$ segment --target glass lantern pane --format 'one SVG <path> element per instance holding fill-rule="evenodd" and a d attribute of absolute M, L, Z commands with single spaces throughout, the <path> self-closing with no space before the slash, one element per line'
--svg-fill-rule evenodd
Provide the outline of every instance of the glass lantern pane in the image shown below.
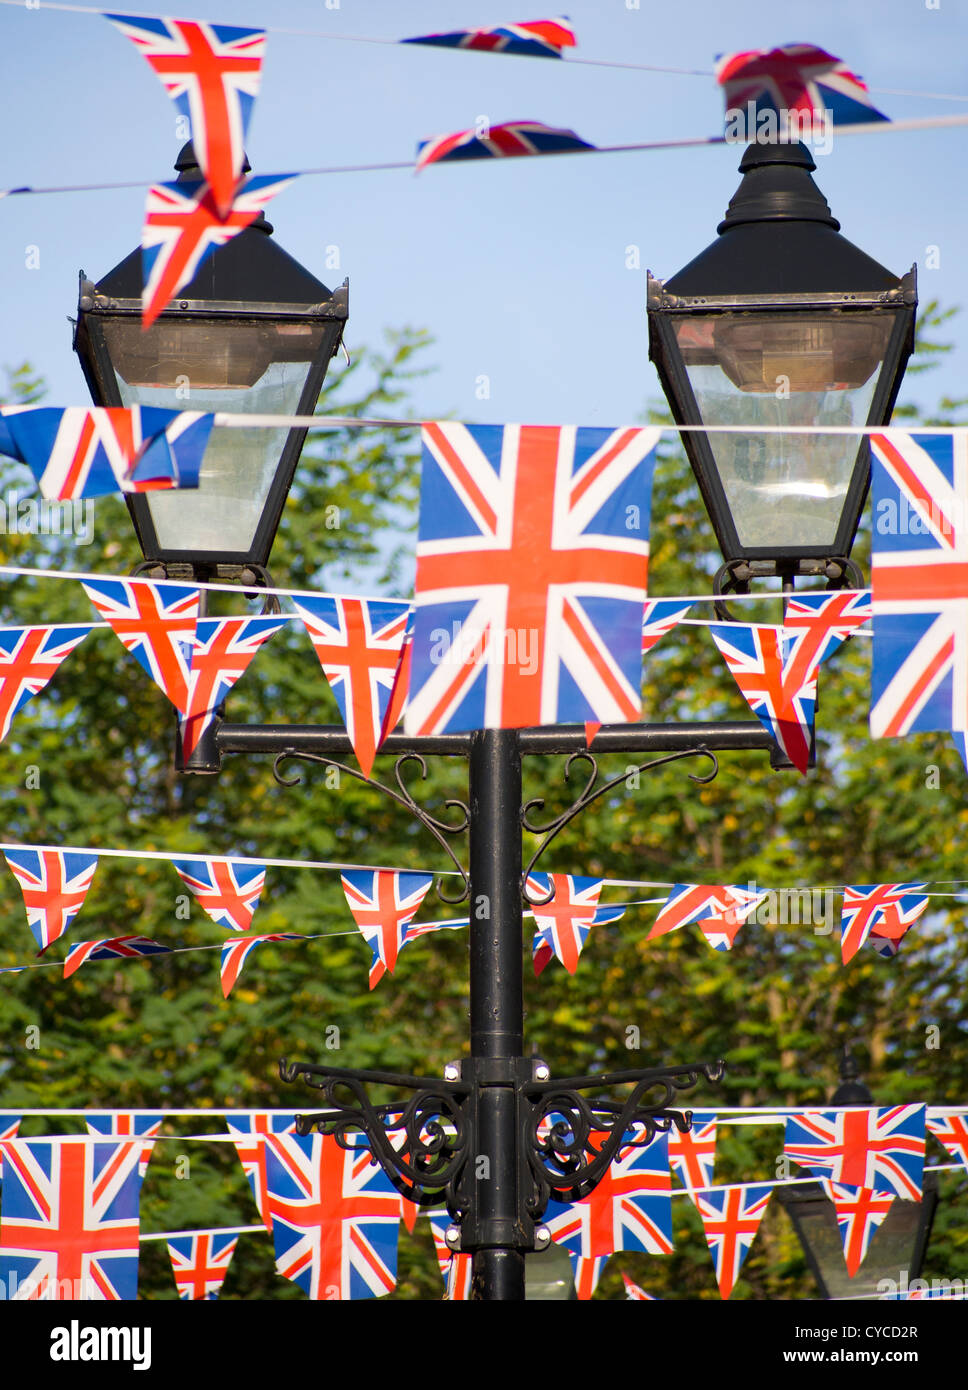
<path fill-rule="evenodd" d="M 893 314 L 863 311 L 796 313 L 763 311 L 678 318 L 675 333 L 702 420 L 705 424 L 781 426 L 865 426 L 892 328 Z M 861 435 L 760 434 L 739 432 L 707 436 L 741 546 L 767 546 L 832 547 L 862 439 Z"/>
<path fill-rule="evenodd" d="M 144 333 L 138 320 L 129 318 L 104 322 L 105 339 L 124 405 L 144 404 L 176 409 L 253 414 L 296 413 L 311 365 L 321 346 L 324 327 L 320 322 L 269 322 L 262 320 L 199 319 L 179 322 L 160 320 Z M 247 553 L 251 547 L 289 432 L 286 428 L 214 430 L 204 455 L 198 490 L 146 493 L 160 548 L 174 551 Z"/>
<path fill-rule="evenodd" d="M 853 1278 L 847 1273 L 843 1244 L 833 1204 L 824 1197 L 814 1200 L 793 1200 L 789 1204 L 802 1243 L 809 1248 L 819 1269 L 830 1298 L 869 1298 L 907 1286 L 914 1275 L 912 1266 L 922 1219 L 922 1203 L 895 1199 L 882 1223 L 872 1235 L 867 1254 Z"/>

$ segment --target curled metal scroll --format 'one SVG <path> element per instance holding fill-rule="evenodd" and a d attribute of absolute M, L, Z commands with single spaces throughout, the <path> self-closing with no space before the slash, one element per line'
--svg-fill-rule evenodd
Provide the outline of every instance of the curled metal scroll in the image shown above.
<path fill-rule="evenodd" d="M 544 851 L 561 830 L 598 798 L 627 780 L 633 769 L 627 766 L 621 774 L 597 786 L 599 771 L 597 759 L 589 750 L 579 750 L 568 757 L 564 770 L 564 779 L 568 781 L 573 764 L 579 760 L 591 765 L 583 790 L 568 808 L 552 820 L 543 825 L 534 823 L 530 812 L 544 806 L 545 798 L 533 798 L 526 803 L 521 812 L 521 821 L 524 829 L 543 838 L 524 871 L 522 877 L 522 895 L 526 903 L 533 907 L 543 906 L 552 900 L 555 890 L 551 887 L 545 897 L 535 898 L 528 893 L 527 881 Z M 689 774 L 690 780 L 699 783 L 708 783 L 718 775 L 719 765 L 715 754 L 704 746 L 700 745 L 695 748 L 674 752 L 638 765 L 633 771 L 646 772 L 665 764 L 686 758 L 698 756 L 707 758 L 712 765 L 711 770 L 704 774 Z"/>
<path fill-rule="evenodd" d="M 282 1059 L 279 1064 L 280 1078 L 288 1083 L 300 1079 L 322 1092 L 326 1112 L 296 1116 L 296 1133 L 305 1135 L 315 1131 L 334 1136 L 340 1148 L 355 1148 L 354 1136 L 362 1136 L 362 1146 L 368 1150 L 400 1193 L 418 1205 L 438 1205 L 443 1191 L 453 1214 L 459 1216 L 464 1208 L 456 1201 L 456 1190 L 470 1154 L 470 1136 L 463 1104 L 471 1089 L 466 1083 L 433 1080 L 399 1073 L 326 1068 Z M 390 1085 L 416 1092 L 406 1104 L 372 1105 L 365 1089 L 368 1084 Z"/>
<path fill-rule="evenodd" d="M 470 822 L 470 810 L 467 804 L 455 798 L 445 800 L 445 806 L 458 811 L 458 819 L 453 823 L 449 823 L 431 814 L 416 801 L 402 778 L 403 766 L 412 761 L 419 765 L 421 778 L 426 779 L 428 772 L 426 759 L 416 751 L 409 751 L 396 758 L 394 774 L 398 789 L 383 784 L 341 761 L 323 754 L 289 749 L 278 754 L 273 765 L 273 775 L 280 785 L 290 788 L 301 783 L 299 775 L 286 778 L 280 770 L 285 761 L 298 760 L 336 768 L 386 795 L 413 815 L 434 837 L 453 863 L 462 880 L 462 891 L 456 896 L 447 893 L 438 879 L 437 892 L 441 900 L 450 905 L 458 905 L 468 898 L 470 889 L 469 876 L 445 837 L 460 835 L 468 829 Z"/>

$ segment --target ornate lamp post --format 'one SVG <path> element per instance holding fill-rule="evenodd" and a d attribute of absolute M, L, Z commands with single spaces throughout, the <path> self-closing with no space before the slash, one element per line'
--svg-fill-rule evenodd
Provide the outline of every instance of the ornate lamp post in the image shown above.
<path fill-rule="evenodd" d="M 394 783 L 379 783 L 339 760 L 352 751 L 343 727 L 238 725 L 217 717 L 184 771 L 217 773 L 226 754 L 270 754 L 278 782 L 292 787 L 281 767 L 292 760 L 335 767 L 387 795 L 421 822 L 460 870 L 461 889 L 446 901 L 470 904 L 469 962 L 470 1020 L 469 1055 L 448 1065 L 442 1079 L 283 1061 L 280 1074 L 318 1089 L 323 1111 L 301 1117 L 301 1133 L 317 1127 L 340 1138 L 362 1132 L 373 1154 L 405 1197 L 427 1204 L 445 1201 L 452 1219 L 448 1243 L 473 1255 L 474 1298 L 515 1301 L 525 1296 L 525 1256 L 549 1243 L 542 1219 L 549 1199 L 578 1200 L 591 1193 L 633 1128 L 642 1143 L 674 1124 L 687 1129 L 691 1117 L 674 1106 L 678 1093 L 722 1072 L 720 1061 L 553 1079 L 548 1063 L 525 1055 L 522 966 L 525 883 L 551 839 L 600 796 L 625 783 L 629 767 L 617 778 L 601 779 L 597 758 L 610 753 L 636 754 L 640 772 L 680 759 L 699 759 L 695 782 L 715 777 L 718 751 L 777 749 L 760 722 L 605 725 L 589 753 L 583 729 L 565 725 L 477 731 L 411 739 L 391 733 L 381 750 L 396 759 Z M 119 381 L 157 377 L 139 366 L 125 377 L 126 345 L 135 335 L 135 318 L 124 320 L 129 335 L 105 333 L 96 347 L 94 328 L 116 310 L 121 267 L 92 291 L 76 336 L 95 397 L 115 404 L 126 398 Z M 299 409 L 310 406 L 342 324 L 337 298 L 321 288 L 308 292 L 301 315 L 288 300 L 285 313 L 260 317 L 249 302 L 265 292 L 232 280 L 231 306 L 223 304 L 219 323 L 305 325 L 327 322 L 306 372 Z M 539 820 L 540 804 L 522 802 L 522 759 L 528 755 L 564 755 L 566 777 L 580 763 L 587 783 L 569 808 L 553 820 Z M 850 381 L 861 373 L 853 358 L 894 363 L 889 385 L 880 371 L 877 400 L 894 399 L 912 309 L 903 296 L 882 312 L 853 351 Z M 432 755 L 466 760 L 467 800 L 451 800 L 448 821 L 429 814 L 417 801 L 403 771 Z M 718 508 L 740 505 L 757 538 L 770 536 L 777 515 L 773 493 L 760 486 L 740 498 L 729 485 L 703 492 Z M 257 562 L 264 565 L 295 459 L 286 452 L 254 531 L 260 539 Z M 203 545 L 146 552 L 146 558 L 218 568 L 226 562 L 202 526 Z M 185 309 L 161 316 L 161 333 L 191 325 L 195 293 L 211 310 L 215 282 L 203 294 L 188 287 Z M 742 320 L 737 352 L 755 351 L 755 334 L 775 321 L 762 311 Z M 801 310 L 813 334 L 816 304 L 794 300 L 783 308 L 783 332 L 795 335 Z M 687 343 L 673 314 L 662 322 L 659 352 L 671 353 Z M 689 373 L 659 360 L 664 383 L 691 391 Z M 711 316 L 692 307 L 686 320 L 717 341 Z M 369 1087 L 391 1087 L 403 1097 L 391 1104 L 374 1104 Z M 169 497 L 172 513 L 191 515 L 191 493 Z M 522 827 L 539 841 L 525 868 L 522 852 Z M 467 834 L 467 867 L 449 841 Z M 737 406 L 756 405 L 761 396 L 737 389 Z M 240 545 L 227 562 L 247 565 L 250 553 Z M 854 530 L 848 525 L 838 543 L 845 558 Z M 205 331 L 195 337 L 203 380 Z M 224 470 L 245 465 L 227 447 Z M 249 367 L 232 380 L 242 387 L 256 375 Z M 234 242 L 213 257 L 215 274 Z M 775 354 L 775 333 L 760 354 Z M 745 536 L 745 519 L 731 524 Z"/>

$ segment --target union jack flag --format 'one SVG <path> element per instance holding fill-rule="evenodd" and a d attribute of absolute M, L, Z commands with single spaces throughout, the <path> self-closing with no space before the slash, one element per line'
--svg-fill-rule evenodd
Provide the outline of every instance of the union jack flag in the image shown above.
<path fill-rule="evenodd" d="M 893 1195 L 878 1194 L 867 1188 L 854 1188 L 825 1179 L 821 1186 L 834 1207 L 843 1245 L 848 1277 L 853 1278 L 867 1254 L 872 1237 L 888 1213 L 895 1199 Z"/>
<path fill-rule="evenodd" d="M 194 644 L 191 652 L 187 707 L 184 717 L 180 722 L 183 756 L 187 758 L 197 745 L 199 738 L 212 722 L 218 708 L 265 642 L 290 620 L 284 615 L 276 617 L 200 619 L 197 624 Z"/>
<path fill-rule="evenodd" d="M 756 138 L 756 119 L 761 112 L 796 113 L 800 117 L 823 118 L 826 110 L 834 124 L 864 123 L 889 119 L 873 106 L 865 83 L 840 60 L 814 45 L 793 43 L 768 50 L 754 50 L 723 55 L 718 58 L 715 70 L 717 82 L 724 88 L 727 113 L 738 110 L 746 114 L 752 105 L 753 121 L 745 136 L 750 142 Z"/>
<path fill-rule="evenodd" d="M 692 604 L 683 604 L 677 600 L 653 600 L 645 602 L 642 637 L 642 654 L 647 654 L 660 640 L 678 624 L 690 610 Z M 586 743 L 590 747 L 602 724 L 597 721 L 585 721 Z"/>
<path fill-rule="evenodd" d="M 691 1191 L 690 1195 L 700 1215 L 709 1248 L 713 1258 L 719 1291 L 724 1300 L 730 1297 L 741 1267 L 749 1251 L 769 1202 L 774 1187 L 770 1184 L 748 1184 L 709 1190 L 705 1192 Z"/>
<path fill-rule="evenodd" d="M 533 962 L 536 976 L 541 974 L 556 952 L 549 940 L 541 931 L 537 931 L 532 941 Z M 588 928 L 617 921 L 624 917 L 625 907 L 620 905 L 599 905 L 588 923 Z M 408 940 L 410 931 L 420 931 L 419 927 L 408 929 Z M 526 917 L 535 915 L 525 912 Z M 442 925 L 451 926 L 456 924 L 448 923 Z M 588 933 L 586 929 L 585 940 Z"/>
<path fill-rule="evenodd" d="M 425 424 L 411 689 L 405 727 L 410 735 L 490 727 L 518 727 L 590 719 L 629 722 L 641 714 L 641 635 L 649 552 L 648 525 L 651 469 L 659 430 Z"/>
<path fill-rule="evenodd" d="M 568 1249 L 570 1253 L 586 1258 L 605 1256 L 620 1250 L 641 1250 L 657 1254 L 671 1253 L 673 1246 L 671 1211 L 671 1178 L 668 1155 L 668 1135 L 660 1134 L 648 1145 L 632 1145 L 619 1152 L 596 1187 L 588 1197 L 574 1202 L 549 1201 L 544 1221 L 554 1240 Z M 601 1131 L 592 1131 L 590 1139 L 596 1150 L 605 1136 Z"/>
<path fill-rule="evenodd" d="M 295 1282 L 314 1300 L 368 1298 L 391 1292 L 395 1285 L 401 1197 L 384 1172 L 363 1147 L 340 1148 L 334 1136 L 274 1135 L 266 1138 L 268 1208 L 271 1213 L 277 1272 Z"/>
<path fill-rule="evenodd" d="M 291 174 L 265 176 L 250 176 L 241 183 L 230 210 L 220 214 L 211 187 L 204 182 L 163 183 L 151 186 L 147 196 L 142 235 L 144 285 L 142 295 L 142 317 L 144 328 L 149 327 L 181 288 L 192 280 L 207 257 L 250 225 L 276 194 L 297 176 Z"/>
<path fill-rule="evenodd" d="M 400 42 L 528 56 L 563 58 L 563 48 L 576 46 L 575 33 L 562 18 L 552 19 L 515 23 L 492 27 L 433 34 L 405 39 Z"/>
<path fill-rule="evenodd" d="M 163 582 L 112 579 L 85 581 L 83 586 L 93 605 L 109 624 L 122 643 L 180 712 L 185 714 L 188 704 L 190 659 L 195 637 L 200 595 L 199 589 Z"/>
<path fill-rule="evenodd" d="M 910 925 L 924 913 L 929 903 L 925 883 L 903 883 L 872 885 L 849 885 L 845 887 L 841 925 L 842 958 L 844 965 L 854 956 L 872 931 L 885 940 L 899 941 Z"/>
<path fill-rule="evenodd" d="M 710 633 L 748 704 L 790 760 L 802 774 L 807 772 L 816 698 L 816 665 L 811 676 L 801 679 L 798 662 L 793 668 L 788 666 L 784 629 L 778 626 L 730 624 L 710 624 Z"/>
<path fill-rule="evenodd" d="M 625 1286 L 628 1301 L 657 1301 L 654 1296 L 649 1294 L 636 1283 L 623 1271 L 623 1279 Z"/>
<path fill-rule="evenodd" d="M 322 668 L 337 700 L 363 774 L 368 777 L 382 737 L 400 664 L 410 609 L 407 603 L 322 596 L 294 603 L 305 624 Z"/>
<path fill-rule="evenodd" d="M 0 1182 L 2 1182 L 3 1172 L 3 1160 L 2 1141 L 17 1138 L 22 1117 L 8 1112 L 0 1112 Z"/>
<path fill-rule="evenodd" d="M 254 861 L 207 858 L 206 859 L 173 861 L 173 866 L 209 917 L 219 926 L 239 932 L 246 931 L 250 925 L 265 885 L 265 865 Z"/>
<path fill-rule="evenodd" d="M 35 695 L 45 688 L 66 658 L 92 630 L 91 626 L 59 626 L 12 628 L 0 629 L 0 742 L 7 736 L 16 713 Z"/>
<path fill-rule="evenodd" d="M 153 1153 L 154 1145 L 153 1141 L 160 1133 L 163 1117 L 158 1119 L 154 1113 L 127 1112 L 110 1114 L 88 1113 L 85 1118 L 87 1130 L 90 1135 L 103 1135 L 114 1138 L 141 1137 L 150 1141 L 142 1144 L 138 1170 L 140 1179 L 144 1178 Z"/>
<path fill-rule="evenodd" d="M 257 945 L 267 942 L 289 941 L 303 939 L 300 934 L 288 933 L 268 933 L 229 940 L 221 949 L 220 958 L 220 977 L 224 997 L 228 997 L 237 982 L 247 958 Z"/>
<path fill-rule="evenodd" d="M 64 934 L 83 905 L 97 867 L 97 855 L 53 849 L 23 849 L 8 849 L 4 855 L 23 892 L 28 924 L 41 952 Z"/>
<path fill-rule="evenodd" d="M 356 923 L 372 951 L 369 979 L 370 989 L 374 988 L 386 970 L 393 972 L 410 923 L 422 904 L 433 882 L 433 875 L 385 870 L 353 870 L 343 873 L 341 880 L 347 903 Z"/>
<path fill-rule="evenodd" d="M 590 1300 L 596 1289 L 609 1256 L 598 1256 L 587 1259 L 570 1252 L 569 1257 L 572 1268 L 572 1273 L 577 1299 L 583 1301 Z"/>
<path fill-rule="evenodd" d="M 137 1293 L 140 1177 L 138 1168 L 141 1144 L 137 1142 L 101 1144 L 81 1139 L 12 1139 L 0 1144 L 4 1159 L 3 1207 L 0 1216 L 0 1278 L 14 1299 L 134 1300 Z"/>
<path fill-rule="evenodd" d="M 647 939 L 658 937 L 692 922 L 702 920 L 720 922 L 725 927 L 742 925 L 766 896 L 766 891 L 758 892 L 751 888 L 745 889 L 737 885 L 689 885 L 675 884 L 672 888 L 656 919 Z"/>
<path fill-rule="evenodd" d="M 195 1301 L 213 1301 L 217 1299 L 238 1243 L 238 1236 L 213 1230 L 172 1238 L 166 1241 L 179 1299 Z"/>
<path fill-rule="evenodd" d="M 872 562 L 873 644 L 870 725 L 872 737 L 895 737 L 909 732 L 947 730 L 957 733 L 968 731 L 968 441 L 959 431 L 947 436 L 921 436 L 893 432 L 872 436 L 874 528 Z"/>
<path fill-rule="evenodd" d="M 912 1104 L 880 1109 L 854 1108 L 839 1111 L 807 1112 L 787 1118 L 784 1153 L 796 1163 L 814 1173 L 850 1187 L 865 1187 L 880 1195 L 894 1194 L 908 1200 L 920 1201 L 925 1148 L 925 1106 Z"/>
<path fill-rule="evenodd" d="M 446 1242 L 445 1233 L 453 1221 L 447 1212 L 432 1211 L 428 1213 L 437 1260 L 446 1288 L 445 1298 L 449 1301 L 467 1301 L 471 1299 L 473 1257 L 469 1252 L 453 1252 Z"/>
<path fill-rule="evenodd" d="M 572 875 L 538 873 L 528 876 L 527 891 L 536 898 L 544 898 L 552 886 L 554 891 L 550 902 L 532 906 L 536 930 L 533 948 L 535 974 L 539 975 L 554 954 L 570 973 L 574 975 L 580 954 L 596 915 L 603 880 Z"/>
<path fill-rule="evenodd" d="M 137 492 L 166 487 L 198 487 L 201 462 L 215 416 L 198 412 L 181 412 L 146 406 L 125 407 L 9 408 L 5 411 L 9 430 L 16 446 L 16 455 L 31 468 L 45 500 L 67 500 L 99 496 L 119 492 Z"/>
<path fill-rule="evenodd" d="M 121 959 L 150 956 L 170 952 L 170 948 L 143 936 L 130 935 L 79 943 L 70 948 L 64 962 L 64 979 L 68 978 L 89 960 Z"/>
<path fill-rule="evenodd" d="M 389 701 L 383 719 L 379 740 L 380 745 L 397 726 L 404 715 L 409 695 L 412 658 L 414 611 L 411 606 L 408 615 L 406 629 L 397 667 L 390 693 Z"/>
<path fill-rule="evenodd" d="M 568 129 L 554 128 L 535 121 L 514 121 L 495 125 L 480 125 L 467 130 L 435 136 L 418 143 L 415 167 L 417 171 L 435 162 L 450 162 L 492 157 L 512 157 L 568 153 L 596 148 Z"/>
<path fill-rule="evenodd" d="M 188 117 L 197 163 L 212 186 L 215 204 L 222 217 L 229 212 L 244 163 L 244 140 L 254 100 L 259 90 L 265 45 L 265 30 L 211 24 L 204 21 L 112 14 L 105 16 L 136 45 L 162 82 L 181 115 Z"/>
<path fill-rule="evenodd" d="M 930 1132 L 943 1146 L 950 1155 L 959 1160 L 968 1171 L 968 1117 L 961 1113 L 932 1110 L 927 1113 L 926 1123 Z"/>
<path fill-rule="evenodd" d="M 271 1214 L 269 1210 L 266 1180 L 265 1139 L 268 1135 L 295 1133 L 296 1116 L 294 1112 L 262 1111 L 226 1115 L 227 1128 L 237 1137 L 233 1142 L 249 1184 L 261 1219 L 268 1230 L 272 1229 Z"/>
<path fill-rule="evenodd" d="M 783 619 L 784 681 L 788 688 L 799 688 L 816 678 L 817 668 L 872 616 L 870 594 L 866 591 L 837 591 L 830 593 L 802 594 L 789 598 Z"/>
<path fill-rule="evenodd" d="M 692 1128 L 683 1134 L 675 1126 L 668 1132 L 669 1159 L 672 1170 L 687 1189 L 712 1187 L 717 1135 L 717 1120 L 715 1112 L 694 1111 Z"/>

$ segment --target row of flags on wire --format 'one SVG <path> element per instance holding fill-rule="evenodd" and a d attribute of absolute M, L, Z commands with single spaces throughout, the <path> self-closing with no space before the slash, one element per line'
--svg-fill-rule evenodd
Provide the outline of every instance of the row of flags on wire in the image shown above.
<path fill-rule="evenodd" d="M 10 1298 L 134 1299 L 137 1295 L 140 1191 L 164 1117 L 155 1111 L 87 1115 L 87 1136 L 18 1137 L 20 1115 L 0 1113 L 0 1277 Z M 295 1113 L 235 1112 L 224 1117 L 262 1223 L 273 1237 L 277 1271 L 315 1300 L 384 1296 L 396 1286 L 399 1222 L 413 1231 L 419 1209 L 402 1197 L 356 1136 L 345 1149 L 331 1136 L 295 1134 Z M 591 1297 L 608 1256 L 621 1251 L 668 1254 L 674 1249 L 671 1203 L 673 1175 L 684 1186 L 701 1220 L 722 1299 L 729 1299 L 777 1182 L 713 1184 L 719 1116 L 706 1110 L 694 1112 L 692 1130 L 658 1135 L 648 1144 L 635 1129 L 588 1198 L 550 1202 L 544 1218 L 554 1240 L 569 1252 L 579 1298 Z M 893 1201 L 921 1201 L 928 1135 L 968 1172 L 968 1129 L 962 1109 L 909 1104 L 880 1108 L 786 1112 L 783 1158 L 820 1183 L 835 1209 L 848 1276 L 855 1277 Z M 167 1236 L 176 1287 L 185 1300 L 217 1299 L 238 1240 L 238 1230 L 210 1230 Z M 440 1210 L 428 1213 L 440 1268 L 452 1300 L 470 1297 L 470 1255 L 452 1252 L 445 1239 L 450 1217 Z M 599 1151 L 607 1133 L 593 1129 L 587 1142 L 590 1156 Z M 392 1142 L 396 1117 L 386 1117 Z"/>

